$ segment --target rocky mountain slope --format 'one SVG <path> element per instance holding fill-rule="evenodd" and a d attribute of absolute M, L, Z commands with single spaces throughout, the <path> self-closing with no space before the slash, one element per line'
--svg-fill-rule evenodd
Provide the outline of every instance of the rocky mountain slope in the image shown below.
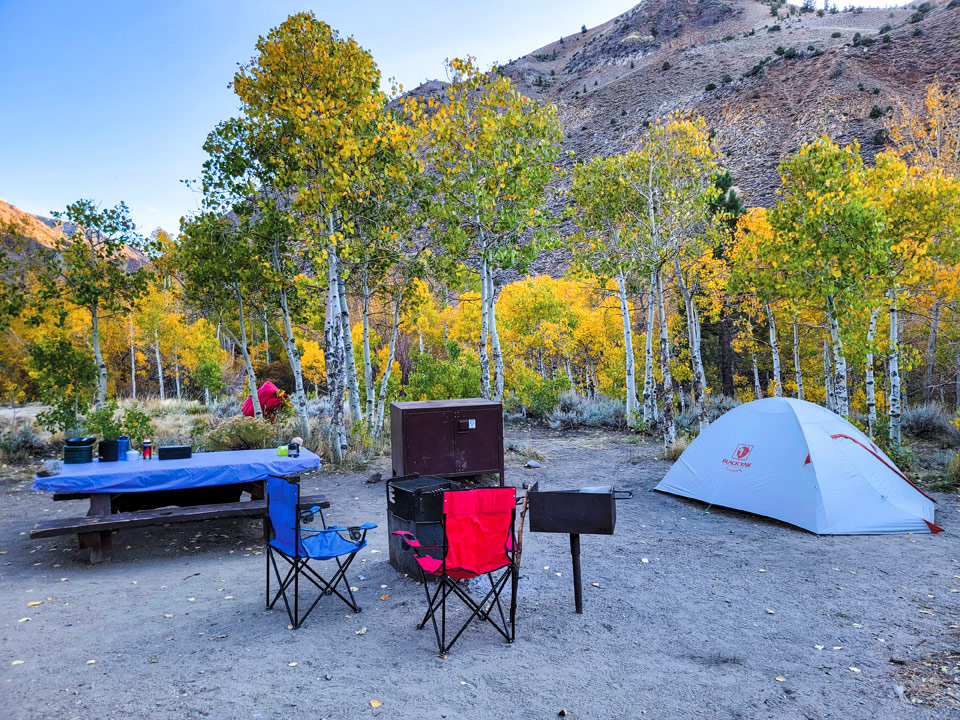
<path fill-rule="evenodd" d="M 57 239 L 65 234 L 69 236 L 77 229 L 75 224 L 25 212 L 15 206 L 0 199 L 0 235 L 5 225 L 13 225 L 21 227 L 25 237 L 44 247 L 50 248 L 54 247 Z M 124 253 L 128 267 L 137 267 L 146 263 L 147 259 L 145 255 L 136 249 L 127 247 Z"/>
<path fill-rule="evenodd" d="M 503 66 L 525 94 L 557 103 L 565 129 L 564 142 L 580 158 L 611 154 L 630 148 L 648 121 L 678 110 L 703 115 L 715 133 L 717 145 L 747 204 L 770 205 L 779 180 L 776 168 L 782 157 L 824 133 L 843 144 L 858 138 L 868 158 L 882 147 L 885 126 L 900 103 L 914 104 L 922 98 L 926 84 L 938 76 L 947 86 L 960 81 L 960 0 L 924 3 L 897 9 L 870 9 L 818 14 L 782 6 L 774 17 L 769 3 L 752 0 L 648 0 L 602 25 L 567 36 Z"/>

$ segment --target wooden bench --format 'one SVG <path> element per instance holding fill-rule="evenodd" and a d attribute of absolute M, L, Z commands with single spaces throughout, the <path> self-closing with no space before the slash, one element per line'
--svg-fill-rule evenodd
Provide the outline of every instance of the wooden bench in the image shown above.
<path fill-rule="evenodd" d="M 100 514 L 91 514 L 84 517 L 58 518 L 38 522 L 30 533 L 30 539 L 51 537 L 76 533 L 81 548 L 90 550 L 90 563 L 97 563 L 112 556 L 112 532 L 116 530 L 163 524 L 189 522 L 232 517 L 266 517 L 267 503 L 265 499 L 179 507 L 179 506 L 114 513 L 109 513 L 109 497 L 107 497 L 107 512 Z M 301 496 L 300 509 L 308 509 L 316 505 L 326 510 L 331 505 L 324 495 Z M 82 499 L 88 495 L 72 494 L 69 498 L 62 497 L 54 499 Z M 91 496 L 91 510 L 93 510 L 96 496 Z"/>

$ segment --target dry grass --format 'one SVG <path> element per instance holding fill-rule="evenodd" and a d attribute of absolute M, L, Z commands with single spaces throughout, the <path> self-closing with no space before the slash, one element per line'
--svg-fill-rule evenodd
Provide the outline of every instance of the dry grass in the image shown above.
<path fill-rule="evenodd" d="M 676 461 L 689 446 L 691 441 L 690 439 L 680 435 L 675 441 L 666 451 L 665 458 L 671 461 Z"/>
<path fill-rule="evenodd" d="M 920 660 L 907 662 L 897 674 L 897 681 L 902 688 L 904 697 L 912 703 L 937 707 L 960 708 L 960 653 L 949 651 L 938 651 Z"/>
<path fill-rule="evenodd" d="M 539 462 L 544 462 L 547 458 L 546 454 L 540 450 L 529 441 L 524 442 L 508 441 L 505 445 L 506 452 L 520 456 L 524 462 L 532 460 Z"/>

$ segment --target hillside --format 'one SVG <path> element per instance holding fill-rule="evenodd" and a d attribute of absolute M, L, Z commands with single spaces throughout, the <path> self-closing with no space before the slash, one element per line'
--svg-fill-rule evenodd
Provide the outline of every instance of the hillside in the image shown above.
<path fill-rule="evenodd" d="M 6 224 L 13 223 L 24 227 L 26 237 L 44 247 L 53 248 L 58 238 L 63 236 L 64 232 L 69 236 L 77 229 L 73 223 L 62 223 L 56 219 L 30 214 L 0 199 L 0 224 Z M 134 248 L 126 247 L 124 253 L 128 267 L 134 268 L 147 263 L 147 257 Z"/>
<path fill-rule="evenodd" d="M 611 154 L 629 148 L 646 123 L 678 109 L 703 115 L 715 132 L 717 144 L 747 204 L 769 204 L 778 185 L 777 166 L 783 155 L 796 151 L 802 143 L 825 133 L 843 144 L 858 138 L 868 159 L 881 148 L 874 140 L 900 102 L 914 104 L 936 76 L 948 84 L 960 80 L 960 2 L 931 2 L 926 13 L 907 8 L 789 15 L 782 7 L 776 19 L 769 4 L 748 0 L 649 0 L 602 25 L 564 38 L 503 66 L 525 94 L 557 103 L 565 129 L 565 144 L 580 158 Z"/>

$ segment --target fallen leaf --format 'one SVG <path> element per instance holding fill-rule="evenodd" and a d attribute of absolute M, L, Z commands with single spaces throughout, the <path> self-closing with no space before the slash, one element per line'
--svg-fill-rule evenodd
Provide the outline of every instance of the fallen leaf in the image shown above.
<path fill-rule="evenodd" d="M 225 600 L 229 599 L 233 599 L 233 597 L 232 595 L 228 595 L 224 597 Z"/>
<path fill-rule="evenodd" d="M 819 650 L 823 650 L 825 646 L 821 645 L 814 645 L 815 649 Z"/>
<path fill-rule="evenodd" d="M 20 623 L 27 622 L 31 620 L 31 618 L 29 617 L 24 617 L 17 621 Z"/>
<path fill-rule="evenodd" d="M 195 598 L 193 597 L 191 597 L 186 599 L 190 602 L 194 602 L 195 600 Z"/>
<path fill-rule="evenodd" d="M 779 682 L 784 682 L 787 680 L 786 679 L 784 676 L 780 675 L 777 676 L 776 676 L 775 680 Z"/>
<path fill-rule="evenodd" d="M 11 662 L 11 665 L 16 666 L 23 664 L 24 664 L 25 661 L 23 660 L 15 660 Z"/>
<path fill-rule="evenodd" d="M 384 594 L 380 596 L 380 599 L 385 601 L 390 599 L 390 595 L 388 594 Z"/>
<path fill-rule="evenodd" d="M 355 632 L 355 634 L 359 635 L 363 635 L 367 633 L 367 628 L 364 626 Z"/>
<path fill-rule="evenodd" d="M 863 627 L 861 623 L 852 623 L 852 627 L 856 629 L 862 629 L 862 627 Z"/>
<path fill-rule="evenodd" d="M 96 660 L 92 659 L 87 661 L 86 660 L 86 664 L 91 665 L 96 663 Z"/>
<path fill-rule="evenodd" d="M 758 572 L 763 573 L 767 572 L 766 571 L 764 568 L 760 568 L 759 567 Z"/>
<path fill-rule="evenodd" d="M 174 616 L 174 614 L 164 614 L 164 618 L 173 618 Z"/>
<path fill-rule="evenodd" d="M 590 584 L 594 587 L 600 588 L 600 584 L 596 582 L 594 582 Z"/>
<path fill-rule="evenodd" d="M 836 651 L 842 650 L 843 648 L 843 646 L 833 646 L 832 649 Z"/>
<path fill-rule="evenodd" d="M 860 674 L 861 672 L 862 671 L 858 668 L 850 665 L 849 670 L 856 674 Z"/>
<path fill-rule="evenodd" d="M 43 603 L 40 601 L 32 601 L 27 603 L 27 607 L 35 607 L 40 605 Z"/>
<path fill-rule="evenodd" d="M 648 564 L 649 562 L 648 558 L 644 558 L 641 558 L 641 562 L 645 564 Z"/>
<path fill-rule="evenodd" d="M 772 615 L 776 613 L 775 612 L 773 609 L 767 608 L 766 611 L 767 613 Z"/>
<path fill-rule="evenodd" d="M 292 630 L 293 629 L 293 625 L 292 624 L 288 624 L 287 628 L 288 630 Z"/>
<path fill-rule="evenodd" d="M 380 707 L 382 704 L 382 702 L 378 700 L 374 699 L 369 701 L 370 706 L 375 709 Z"/>
<path fill-rule="evenodd" d="M 150 658 L 149 661 L 149 663 L 153 664 L 157 663 L 157 658 Z"/>
<path fill-rule="evenodd" d="M 296 667 L 298 664 L 298 662 L 292 662 L 287 664 L 290 667 Z"/>
<path fill-rule="evenodd" d="M 350 589 L 351 591 L 355 592 L 359 591 L 359 587 L 353 586 L 351 586 Z"/>

